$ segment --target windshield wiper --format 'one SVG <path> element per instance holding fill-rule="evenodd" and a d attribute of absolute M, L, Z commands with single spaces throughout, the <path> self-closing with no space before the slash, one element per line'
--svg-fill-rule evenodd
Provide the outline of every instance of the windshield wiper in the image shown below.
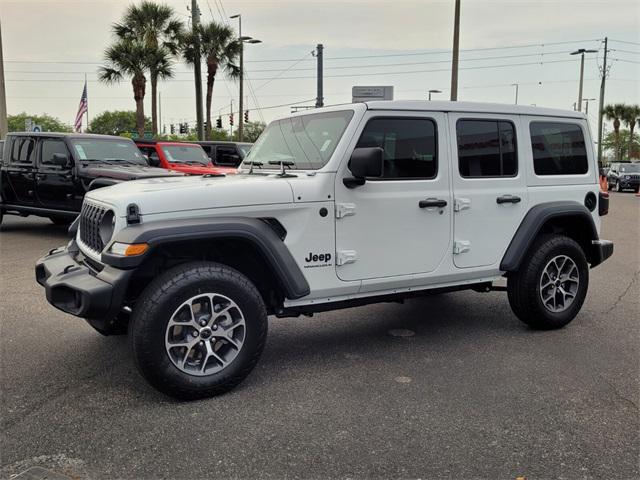
<path fill-rule="evenodd" d="M 139 163 L 135 162 L 134 161 L 122 158 L 109 158 L 104 160 L 106 161 L 123 162 L 131 165 L 138 166 L 146 166 Z"/>
<path fill-rule="evenodd" d="M 280 165 L 281 168 L 279 176 L 284 177 L 293 177 L 296 175 L 287 174 L 285 170 L 285 166 L 286 167 L 290 168 L 295 165 L 295 163 L 291 161 L 281 160 L 274 160 L 267 162 L 271 165 Z"/>
<path fill-rule="evenodd" d="M 243 162 L 243 165 L 249 165 L 250 167 L 249 172 L 247 173 L 252 174 L 253 172 L 254 167 L 257 167 L 261 169 L 263 165 L 263 162 L 257 161 L 251 161 L 247 162 Z"/>

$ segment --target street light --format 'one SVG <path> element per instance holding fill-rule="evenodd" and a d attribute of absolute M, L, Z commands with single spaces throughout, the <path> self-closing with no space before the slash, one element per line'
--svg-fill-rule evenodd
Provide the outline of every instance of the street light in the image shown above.
<path fill-rule="evenodd" d="M 516 106 L 518 103 L 518 99 L 519 85 L 518 83 L 514 83 L 510 85 L 513 86 L 515 86 L 515 102 Z"/>
<path fill-rule="evenodd" d="M 584 53 L 596 53 L 598 50 L 586 49 L 579 49 L 571 53 L 571 55 L 581 55 L 580 71 L 579 90 L 577 106 L 577 111 L 582 111 L 582 96 L 583 84 L 584 62 Z"/>
<path fill-rule="evenodd" d="M 244 98 L 243 85 L 244 74 L 243 57 L 244 43 L 253 44 L 261 43 L 261 41 L 248 36 L 242 36 L 241 14 L 237 14 L 230 17 L 232 19 L 238 19 L 238 39 L 240 42 L 240 49 L 239 58 L 240 62 L 239 69 L 239 105 L 238 138 L 241 143 L 243 140 L 244 115 L 243 107 L 244 109 L 243 102 Z"/>
<path fill-rule="evenodd" d="M 586 98 L 582 100 L 584 101 L 586 105 L 585 106 L 585 115 L 588 115 L 588 111 L 589 101 L 594 101 L 597 99 L 593 98 Z"/>
<path fill-rule="evenodd" d="M 442 93 L 442 90 L 432 89 L 428 91 L 428 100 L 431 101 L 431 99 L 432 93 Z"/>

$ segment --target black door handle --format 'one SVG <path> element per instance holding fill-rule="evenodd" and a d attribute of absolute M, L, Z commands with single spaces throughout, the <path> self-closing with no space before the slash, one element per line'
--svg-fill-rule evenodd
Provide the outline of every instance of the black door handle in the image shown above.
<path fill-rule="evenodd" d="M 429 199 L 419 201 L 419 208 L 442 208 L 446 206 L 447 205 L 447 201 L 442 199 L 431 198 L 427 198 Z"/>
<path fill-rule="evenodd" d="M 521 198 L 517 196 L 511 195 L 504 195 L 496 198 L 496 200 L 498 204 L 511 203 L 513 204 L 521 202 Z"/>

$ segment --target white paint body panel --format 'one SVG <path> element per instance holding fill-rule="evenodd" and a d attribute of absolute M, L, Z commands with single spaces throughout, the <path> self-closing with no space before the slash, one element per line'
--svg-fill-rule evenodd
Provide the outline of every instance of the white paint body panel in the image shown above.
<path fill-rule="evenodd" d="M 597 171 L 590 134 L 584 115 L 579 113 L 529 107 L 452 102 L 371 102 L 327 108 L 323 111 L 353 110 L 354 115 L 332 156 L 324 167 L 314 172 L 290 171 L 294 176 L 283 179 L 274 172 L 266 176 L 257 169 L 251 176 L 244 167 L 239 174 L 223 178 L 184 177 L 138 180 L 88 192 L 87 201 L 113 208 L 117 215 L 115 231 L 125 228 L 126 207 L 133 202 L 139 206 L 143 222 L 213 216 L 275 217 L 287 230 L 285 243 L 312 289 L 310 295 L 294 301 L 285 300 L 285 306 L 299 306 L 426 289 L 493 281 L 503 275 L 498 266 L 525 213 L 536 204 L 569 199 L 583 204 L 587 191 L 598 192 Z M 377 116 L 422 117 L 437 121 L 439 169 L 434 180 L 401 180 L 369 181 L 362 187 L 347 189 L 341 181 L 350 175 L 347 163 L 367 119 Z M 462 117 L 506 118 L 516 125 L 518 161 L 518 176 L 506 179 L 462 179 L 458 173 L 455 120 Z M 581 124 L 583 129 L 589 157 L 589 171 L 586 175 L 542 178 L 534 174 L 528 122 L 543 119 Z M 417 202 L 427 198 L 444 198 L 448 205 L 441 209 L 420 209 Z M 519 195 L 523 201 L 518 204 L 497 205 L 495 198 L 504 194 Z M 454 240 L 470 241 L 470 251 L 454 255 Z M 331 253 L 331 260 L 324 262 L 306 262 L 310 255 Z M 454 212 L 455 197 L 470 201 L 460 212 Z M 335 265 L 339 252 L 352 261 L 341 266 Z M 336 207 L 341 206 L 344 216 L 336 219 Z M 600 221 L 597 211 L 592 215 L 599 229 Z M 83 252 L 96 260 L 100 258 L 83 248 Z"/>

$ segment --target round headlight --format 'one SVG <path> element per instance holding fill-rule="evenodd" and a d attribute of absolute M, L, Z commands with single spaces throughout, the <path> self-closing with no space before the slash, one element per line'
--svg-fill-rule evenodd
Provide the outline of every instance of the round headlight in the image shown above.
<path fill-rule="evenodd" d="M 625 175 L 625 177 L 623 177 L 627 180 L 631 178 L 630 177 L 629 175 Z"/>
<path fill-rule="evenodd" d="M 108 210 L 103 216 L 100 222 L 99 229 L 99 234 L 103 244 L 106 246 L 111 239 L 113 235 L 115 227 L 115 216 L 113 210 Z"/>

